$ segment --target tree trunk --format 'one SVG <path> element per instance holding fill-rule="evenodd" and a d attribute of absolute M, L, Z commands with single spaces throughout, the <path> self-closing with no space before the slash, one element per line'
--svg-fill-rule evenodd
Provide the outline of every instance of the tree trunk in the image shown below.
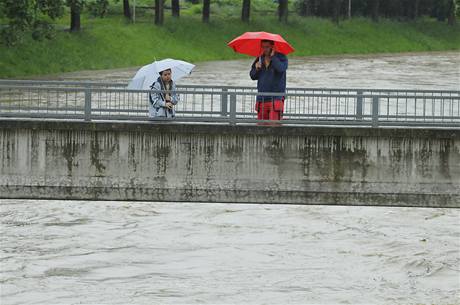
<path fill-rule="evenodd" d="M 352 6 L 352 0 L 348 0 L 347 13 L 348 19 L 351 19 L 352 13 L 351 14 Z"/>
<path fill-rule="evenodd" d="M 449 0 L 450 4 L 449 2 L 448 19 L 448 25 L 453 26 L 456 22 L 456 14 L 455 10 L 456 8 L 454 0 Z"/>
<path fill-rule="evenodd" d="M 341 0 L 334 0 L 333 3 L 333 20 L 337 25 L 339 22 L 340 14 Z"/>
<path fill-rule="evenodd" d="M 131 14 L 129 0 L 123 0 L 123 9 L 124 15 L 126 18 L 131 19 Z"/>
<path fill-rule="evenodd" d="M 318 3 L 317 0 L 310 0 L 310 11 L 312 16 L 316 16 L 317 14 Z"/>
<path fill-rule="evenodd" d="M 172 14 L 173 17 L 179 17 L 180 15 L 180 5 L 179 0 L 171 0 L 171 4 Z"/>
<path fill-rule="evenodd" d="M 278 13 L 279 21 L 285 23 L 287 23 L 288 17 L 288 0 L 279 0 Z"/>
<path fill-rule="evenodd" d="M 77 3 L 72 3 L 70 6 L 70 18 L 71 16 L 70 31 L 73 32 L 79 32 L 81 29 L 80 15 L 80 11 L 81 9 Z"/>
<path fill-rule="evenodd" d="M 417 19 L 419 16 L 419 12 L 420 0 L 414 0 L 413 14 L 412 15 L 413 19 Z"/>
<path fill-rule="evenodd" d="M 243 22 L 249 22 L 250 16 L 250 8 L 251 4 L 250 0 L 243 0 L 242 5 L 242 13 L 241 18 Z"/>
<path fill-rule="evenodd" d="M 300 15 L 306 17 L 304 16 L 308 16 L 312 15 L 311 10 L 311 0 L 302 0 L 300 4 Z"/>
<path fill-rule="evenodd" d="M 208 23 L 209 22 L 210 14 L 210 0 L 203 0 L 202 20 L 204 23 Z"/>
<path fill-rule="evenodd" d="M 379 0 L 372 0 L 372 10 L 371 14 L 372 16 L 372 20 L 376 22 L 379 20 Z"/>
<path fill-rule="evenodd" d="M 158 25 L 162 25 L 164 22 L 164 0 L 155 0 L 155 24 Z"/>

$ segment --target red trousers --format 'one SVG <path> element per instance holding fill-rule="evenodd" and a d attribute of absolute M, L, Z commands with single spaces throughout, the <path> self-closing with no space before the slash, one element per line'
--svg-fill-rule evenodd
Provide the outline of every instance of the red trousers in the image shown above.
<path fill-rule="evenodd" d="M 284 109 L 284 99 L 278 99 L 273 101 L 257 102 L 256 103 L 257 119 L 260 120 L 281 120 Z"/>

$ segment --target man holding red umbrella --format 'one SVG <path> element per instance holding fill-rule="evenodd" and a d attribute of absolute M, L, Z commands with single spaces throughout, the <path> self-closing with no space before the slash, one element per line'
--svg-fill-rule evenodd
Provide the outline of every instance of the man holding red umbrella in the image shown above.
<path fill-rule="evenodd" d="M 270 40 L 261 40 L 261 46 L 263 53 L 254 62 L 251 68 L 250 75 L 251 79 L 257 80 L 257 86 L 258 92 L 262 92 L 285 93 L 286 87 L 286 72 L 288 65 L 288 60 L 285 55 L 275 51 L 274 42 Z M 270 96 L 258 95 L 256 103 L 256 112 L 257 110 L 259 120 L 281 120 L 284 109 L 284 95 Z"/>
<path fill-rule="evenodd" d="M 247 32 L 236 38 L 228 44 L 231 47 L 237 52 L 257 57 L 251 68 L 250 75 L 251 79 L 258 81 L 257 88 L 259 93 L 280 93 L 275 95 L 263 95 L 261 94 L 257 96 L 256 105 L 257 116 L 259 120 L 281 120 L 284 109 L 284 95 L 286 88 L 286 71 L 288 67 L 288 58 L 285 56 L 295 50 L 280 35 L 265 32 Z"/>

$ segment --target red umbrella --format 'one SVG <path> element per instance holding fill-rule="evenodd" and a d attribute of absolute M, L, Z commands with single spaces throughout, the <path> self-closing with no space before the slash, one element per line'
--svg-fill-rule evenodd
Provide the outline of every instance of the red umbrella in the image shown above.
<path fill-rule="evenodd" d="M 258 56 L 262 54 L 261 45 L 261 40 L 270 40 L 274 41 L 275 45 L 275 51 L 286 55 L 294 51 L 293 47 L 279 35 L 265 32 L 247 32 L 239 36 L 227 44 L 236 52 L 252 56 Z"/>

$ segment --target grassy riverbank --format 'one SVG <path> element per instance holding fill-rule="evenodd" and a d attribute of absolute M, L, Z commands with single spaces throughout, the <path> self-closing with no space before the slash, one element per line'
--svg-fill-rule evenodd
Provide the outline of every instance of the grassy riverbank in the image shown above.
<path fill-rule="evenodd" d="M 273 17 L 254 17 L 250 24 L 243 23 L 234 17 L 212 16 L 210 24 L 203 24 L 197 15 L 183 15 L 179 19 L 167 18 L 164 27 L 154 26 L 150 20 L 144 19 L 135 24 L 128 24 L 122 17 L 112 16 L 102 19 L 95 19 L 84 16 L 82 20 L 83 30 L 80 34 L 71 34 L 63 30 L 59 30 L 55 39 L 38 42 L 31 39 L 24 41 L 21 45 L 11 48 L 0 46 L 0 77 L 18 77 L 90 69 L 103 69 L 142 65 L 161 58 L 170 57 L 182 59 L 194 62 L 212 60 L 233 59 L 242 57 L 226 47 L 226 43 L 242 32 L 264 30 L 282 34 L 296 49 L 295 56 L 342 54 L 363 54 L 393 52 L 436 51 L 460 49 L 460 26 L 451 27 L 430 19 L 423 19 L 413 22 L 402 22 L 383 20 L 377 23 L 361 18 L 343 22 L 338 26 L 328 20 L 315 18 L 302 18 L 292 15 L 287 25 L 282 25 Z M 60 25 L 65 28 L 67 19 L 63 19 Z"/>

